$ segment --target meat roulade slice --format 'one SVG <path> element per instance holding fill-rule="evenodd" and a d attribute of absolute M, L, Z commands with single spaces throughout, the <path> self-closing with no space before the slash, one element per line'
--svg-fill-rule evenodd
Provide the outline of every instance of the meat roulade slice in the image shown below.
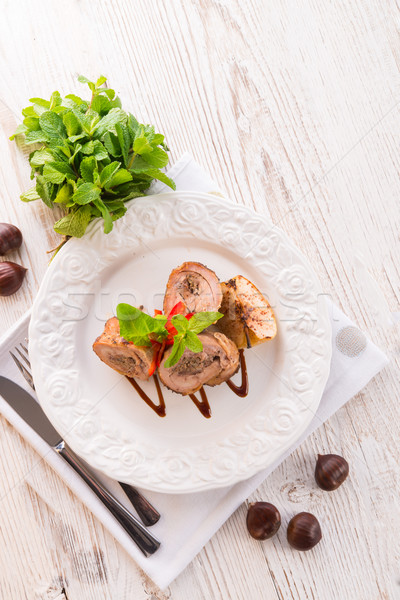
<path fill-rule="evenodd" d="M 256 287 L 241 274 L 228 281 L 221 283 L 223 298 L 220 310 L 225 316 L 218 321 L 218 328 L 240 348 L 251 347 L 274 338 L 277 332 L 276 320 L 272 309 L 268 301 Z"/>
<path fill-rule="evenodd" d="M 179 302 L 183 302 L 186 307 L 186 314 L 190 312 L 218 311 L 222 300 L 222 295 L 221 286 L 215 273 L 202 264 L 195 262 L 186 262 L 172 271 L 168 280 L 164 300 L 163 309 L 165 315 L 169 315 L 171 311 Z"/>
<path fill-rule="evenodd" d="M 109 319 L 106 323 L 104 331 L 95 341 L 93 345 L 93 350 L 103 362 L 121 374 L 130 377 L 146 381 L 149 377 L 149 370 L 153 357 L 153 348 L 139 347 L 132 343 L 127 341 L 120 336 L 120 330 L 118 318 L 114 317 Z"/>
<path fill-rule="evenodd" d="M 219 332 L 212 332 L 204 331 L 198 335 L 203 345 L 203 351 L 195 353 L 186 348 L 181 358 L 173 367 L 165 368 L 165 362 L 172 350 L 168 349 L 159 367 L 159 377 L 163 384 L 171 390 L 182 395 L 192 394 L 199 390 L 204 384 L 213 386 L 221 383 L 231 378 L 238 369 L 239 365 L 239 354 L 235 344 L 228 339 L 225 335 Z"/>

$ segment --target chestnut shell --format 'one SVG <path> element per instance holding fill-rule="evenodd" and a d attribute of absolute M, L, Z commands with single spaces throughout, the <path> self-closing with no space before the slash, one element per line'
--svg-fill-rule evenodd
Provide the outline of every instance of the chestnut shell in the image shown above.
<path fill-rule="evenodd" d="M 11 295 L 17 291 L 21 286 L 25 276 L 27 269 L 18 264 L 13 262 L 5 261 L 0 263 L 0 296 L 7 296 Z"/>
<path fill-rule="evenodd" d="M 271 503 L 259 501 L 249 505 L 246 521 L 248 531 L 253 538 L 259 540 L 265 540 L 270 538 L 277 533 L 281 524 L 281 517 L 278 509 Z"/>
<path fill-rule="evenodd" d="M 0 223 L 0 255 L 3 256 L 14 250 L 18 249 L 21 245 L 23 239 L 21 231 L 15 226 L 11 224 L 5 223 Z"/>
<path fill-rule="evenodd" d="M 325 491 L 332 491 L 337 489 L 346 479 L 349 473 L 349 464 L 343 457 L 333 454 L 328 454 L 326 455 L 318 455 L 315 471 L 315 479 L 318 486 Z"/>
<path fill-rule="evenodd" d="M 310 513 L 306 512 L 301 512 L 294 516 L 289 522 L 287 530 L 287 539 L 290 545 L 294 548 L 301 551 L 306 551 L 311 549 L 318 544 L 322 537 L 322 531 L 318 519 Z"/>

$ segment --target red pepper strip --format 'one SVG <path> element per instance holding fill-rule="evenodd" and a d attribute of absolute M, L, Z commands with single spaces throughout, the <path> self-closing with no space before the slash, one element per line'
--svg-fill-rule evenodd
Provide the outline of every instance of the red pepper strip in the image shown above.
<path fill-rule="evenodd" d="M 154 340 L 150 339 L 150 341 L 153 347 L 153 355 L 151 364 L 148 371 L 148 375 L 151 376 L 153 375 L 158 365 L 157 364 L 157 360 L 159 351 L 161 346 L 160 343 Z"/>
<path fill-rule="evenodd" d="M 174 316 L 177 314 L 182 314 L 186 307 L 184 303 L 181 301 L 180 301 L 173 307 L 168 316 L 169 321 L 173 315 Z"/>
<path fill-rule="evenodd" d="M 188 321 L 195 313 L 193 312 L 191 313 L 187 313 L 189 314 L 185 315 L 185 317 Z"/>
<path fill-rule="evenodd" d="M 168 332 L 170 336 L 174 336 L 178 333 L 176 329 L 172 324 L 171 321 L 167 321 L 164 327 Z"/>
<path fill-rule="evenodd" d="M 156 369 L 157 365 L 157 352 L 158 351 L 154 350 L 152 361 L 148 371 L 148 375 L 151 376 L 153 375 Z"/>
<path fill-rule="evenodd" d="M 172 317 L 178 314 L 182 314 L 186 308 L 185 304 L 180 300 L 173 308 L 168 315 L 166 325 L 165 323 L 165 328 L 168 332 L 168 338 L 162 342 L 162 344 L 150 338 L 150 341 L 153 347 L 153 356 L 151 364 L 148 371 L 149 376 L 153 375 L 156 369 L 160 364 L 166 346 L 171 346 L 174 342 L 174 336 L 178 333 L 177 329 L 173 326 L 171 321 Z M 163 314 L 161 310 L 155 309 L 154 312 L 154 316 Z M 194 313 L 190 313 L 185 317 L 189 320 L 192 317 Z"/>

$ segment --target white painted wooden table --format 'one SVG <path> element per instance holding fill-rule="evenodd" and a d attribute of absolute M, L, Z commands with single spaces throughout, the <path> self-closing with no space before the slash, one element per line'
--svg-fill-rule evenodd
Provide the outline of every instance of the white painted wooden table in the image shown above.
<path fill-rule="evenodd" d="M 71 600 L 129 599 L 263 599 L 369 600 L 395 598 L 400 591 L 399 542 L 399 441 L 400 435 L 399 384 L 399 224 L 399 121 L 400 79 L 399 12 L 393 0 L 314 1 L 144 0 L 57 0 L 2 2 L 0 24 L 0 220 L 20 225 L 26 242 L 14 259 L 29 268 L 25 284 L 16 295 L 0 301 L 0 325 L 2 333 L 31 305 L 47 265 L 46 250 L 58 244 L 51 211 L 39 204 L 23 205 L 17 197 L 30 183 L 26 156 L 8 140 L 29 97 L 78 91 L 77 72 L 93 78 L 104 72 L 126 106 L 143 121 L 154 123 L 166 134 L 173 162 L 187 149 L 235 200 L 269 216 L 292 237 L 314 266 L 327 293 L 392 357 L 391 365 L 312 436 L 262 485 L 250 500 L 265 499 L 281 506 L 284 527 L 292 514 L 306 509 L 320 516 L 325 536 L 316 550 L 307 554 L 290 550 L 283 534 L 261 545 L 248 537 L 245 528 L 246 505 L 239 509 L 167 591 L 161 592 L 134 564 L 112 538 L 43 462 L 28 476 L 38 457 L 2 417 L 0 421 L 0 595 L 3 600 L 67 598 Z M 312 481 L 316 452 L 344 453 L 351 465 L 351 478 L 334 494 L 323 493 Z"/>

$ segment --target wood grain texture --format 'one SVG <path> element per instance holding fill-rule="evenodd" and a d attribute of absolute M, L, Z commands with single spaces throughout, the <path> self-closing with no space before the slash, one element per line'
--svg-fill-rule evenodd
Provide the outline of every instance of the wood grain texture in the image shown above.
<path fill-rule="evenodd" d="M 39 4 L 23 0 L 3 3 L 0 24 L 0 220 L 16 223 L 24 233 L 25 245 L 11 258 L 30 268 L 25 282 L 18 294 L 0 301 L 0 327 L 3 332 L 30 306 L 47 266 L 46 250 L 58 244 L 51 211 L 40 204 L 21 204 L 17 196 L 30 185 L 26 151 L 8 141 L 29 96 L 48 96 L 55 88 L 64 93 L 79 90 L 75 77 L 78 72 L 93 78 L 104 72 L 133 113 L 165 131 L 173 162 L 185 151 L 190 151 L 236 202 L 250 206 L 282 227 L 312 262 L 328 295 L 391 356 L 391 365 L 314 434 L 266 480 L 250 500 L 268 499 L 279 506 L 284 520 L 279 535 L 262 545 L 249 538 L 245 529 L 246 505 L 241 506 L 167 591 L 160 591 L 136 566 L 90 513 L 4 419 L 0 418 L 0 594 L 2 599 L 69 600 L 261 599 L 372 600 L 395 598 L 400 591 L 399 542 L 399 361 L 400 246 L 399 119 L 400 88 L 399 9 L 391 0 L 354 0 L 350 2 L 271 0 L 169 0 L 98 0 L 42 0 Z M 322 523 L 324 539 L 311 553 L 291 551 L 285 539 L 285 527 L 292 515 L 303 510 L 314 512 Z M 351 477 L 336 493 L 324 493 L 314 484 L 313 471 L 317 452 L 342 452 L 351 464 Z"/>

